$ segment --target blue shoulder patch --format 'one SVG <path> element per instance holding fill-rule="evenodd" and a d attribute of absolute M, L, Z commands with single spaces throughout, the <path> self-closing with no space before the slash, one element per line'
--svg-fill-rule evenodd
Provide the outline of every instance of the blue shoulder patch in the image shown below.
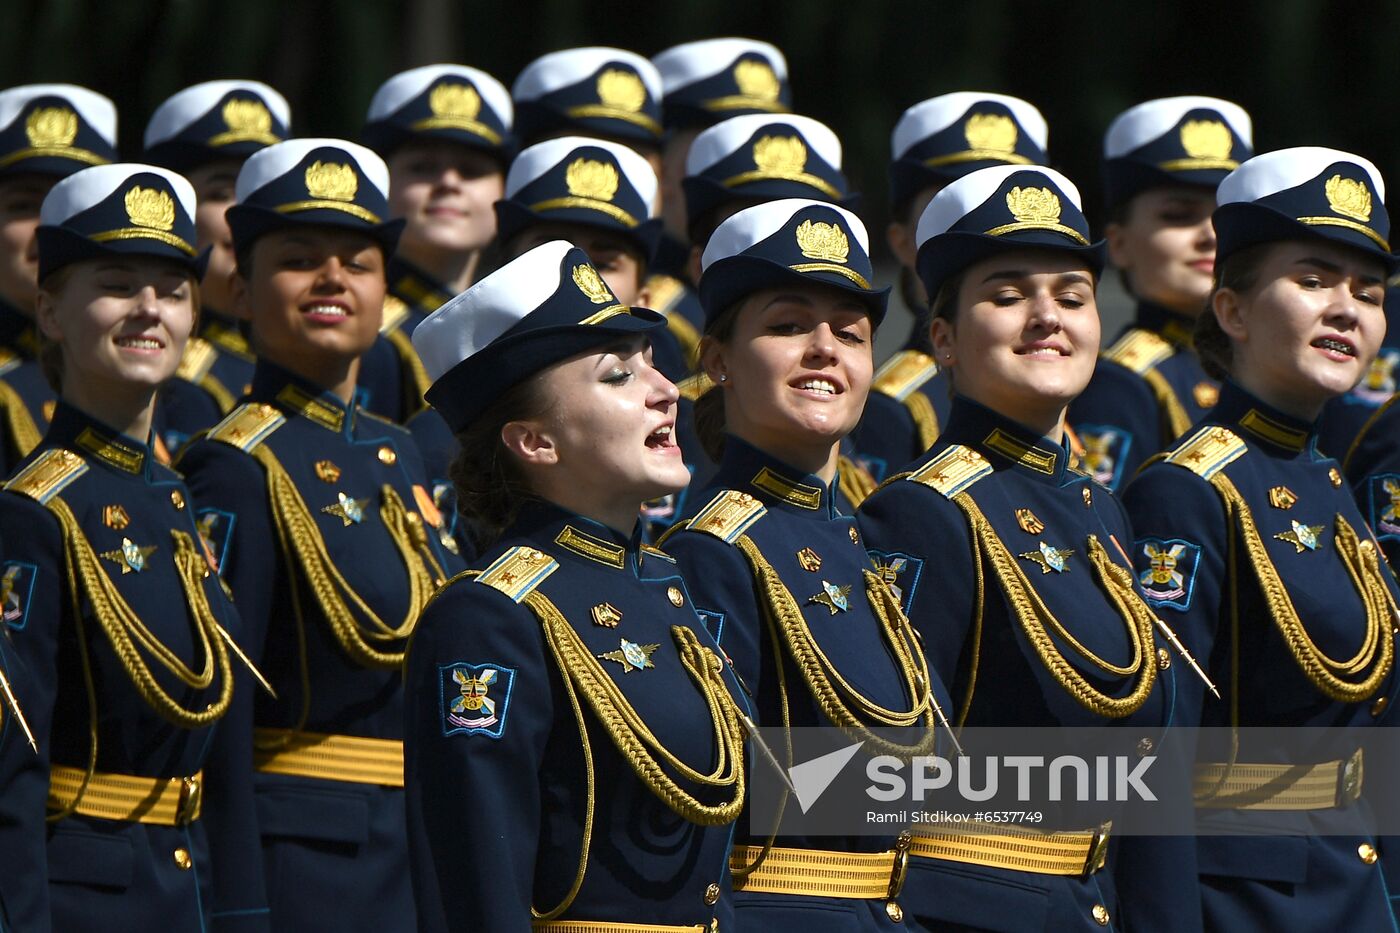
<path fill-rule="evenodd" d="M 231 534 L 236 522 L 236 515 L 231 512 L 215 509 L 200 509 L 196 515 L 196 528 L 207 547 L 221 576 L 225 567 L 231 540 Z"/>
<path fill-rule="evenodd" d="M 1195 579 L 1202 549 L 1200 545 L 1180 539 L 1145 538 L 1135 541 L 1134 562 L 1144 597 L 1155 606 L 1172 608 L 1184 611 L 1188 610 L 1193 596 Z"/>
<path fill-rule="evenodd" d="M 37 565 L 27 562 L 7 561 L 0 572 L 0 611 L 3 615 L 3 620 L 11 629 L 20 630 L 25 627 L 37 573 Z"/>
<path fill-rule="evenodd" d="M 1086 424 L 1073 426 L 1085 449 L 1082 467 L 1097 483 L 1116 489 L 1122 478 L 1123 469 L 1133 438 L 1127 431 L 1113 426 Z"/>
<path fill-rule="evenodd" d="M 1367 476 L 1366 501 L 1371 525 L 1379 540 L 1400 540 L 1400 474 L 1390 473 Z"/>
<path fill-rule="evenodd" d="M 1356 387 L 1342 398 L 1348 403 L 1365 405 L 1371 407 L 1378 407 L 1388 401 L 1397 389 L 1396 366 L 1400 363 L 1400 348 L 1384 347 L 1379 352 Z"/>
<path fill-rule="evenodd" d="M 874 565 L 875 571 L 890 588 L 906 615 L 909 611 L 919 582 L 924 564 L 923 559 L 899 552 L 885 552 L 874 550 L 868 550 L 868 554 Z"/>
<path fill-rule="evenodd" d="M 444 737 L 456 734 L 478 734 L 498 740 L 503 735 L 516 673 L 515 669 L 493 664 L 476 665 L 459 662 L 439 667 L 440 691 L 440 707 Z"/>

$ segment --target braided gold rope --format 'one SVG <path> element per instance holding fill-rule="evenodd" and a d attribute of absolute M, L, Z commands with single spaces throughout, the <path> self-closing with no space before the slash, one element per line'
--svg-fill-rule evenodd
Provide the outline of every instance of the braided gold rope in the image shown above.
<path fill-rule="evenodd" d="M 1395 644 L 1391 635 L 1392 620 L 1396 618 L 1396 605 L 1382 577 L 1376 547 L 1371 540 L 1362 541 L 1341 513 L 1335 519 L 1335 543 L 1341 559 L 1366 610 L 1366 634 L 1359 652 L 1343 662 L 1330 658 L 1313 642 L 1266 550 L 1247 502 L 1223 471 L 1209 479 L 1225 503 L 1227 517 L 1238 523 L 1244 548 L 1273 621 L 1303 675 L 1324 695 L 1338 702 L 1357 703 L 1372 696 L 1393 669 Z M 1369 669 L 1370 673 L 1359 681 L 1346 679 L 1346 675 L 1357 675 Z"/>
<path fill-rule="evenodd" d="M 1152 369 L 1142 374 L 1158 403 L 1165 418 L 1163 443 L 1169 445 L 1177 438 L 1186 433 L 1192 426 L 1193 422 L 1168 381 L 1159 371 Z"/>
<path fill-rule="evenodd" d="M 868 742 L 871 754 L 884 754 L 907 758 L 929 754 L 934 747 L 935 725 L 931 685 L 926 660 L 909 623 L 880 577 L 868 571 L 864 572 L 867 595 L 883 635 L 895 655 L 912 707 L 906 711 L 889 710 L 871 701 L 847 682 L 818 645 L 794 597 L 751 539 L 743 534 L 736 542 L 755 573 L 768 623 L 780 633 L 785 650 L 792 658 L 824 716 L 853 737 Z M 923 729 L 918 741 L 911 745 L 901 745 L 870 731 L 866 718 L 886 727 L 911 727 L 922 723 Z"/>
<path fill-rule="evenodd" d="M 267 472 L 270 504 L 286 557 L 294 559 L 293 576 L 300 570 L 341 648 L 356 662 L 368 668 L 396 670 L 403 666 L 404 650 L 384 650 L 369 642 L 391 642 L 408 638 L 436 584 L 445 576 L 435 560 L 425 561 L 426 537 L 393 488 L 386 483 L 381 490 L 380 518 L 398 550 L 408 575 L 409 589 L 408 607 L 401 622 L 393 627 L 381 620 L 340 572 L 328 552 L 315 520 L 296 486 L 271 450 L 261 445 L 252 452 Z M 351 606 L 366 618 L 372 630 L 367 632 L 358 624 Z"/>
<path fill-rule="evenodd" d="M 0 381 L 0 410 L 3 410 L 5 422 L 18 453 L 22 457 L 27 456 L 42 441 L 42 435 L 18 392 L 7 383 Z"/>
<path fill-rule="evenodd" d="M 903 404 L 909 412 L 916 427 L 921 451 L 925 451 L 931 448 L 938 438 L 940 431 L 940 427 L 935 408 L 927 395 L 920 391 L 915 391 L 903 400 Z"/>
<path fill-rule="evenodd" d="M 839 459 L 838 483 L 840 489 L 852 507 L 858 507 L 874 490 L 877 484 L 869 473 L 848 457 L 841 455 Z"/>
<path fill-rule="evenodd" d="M 1095 535 L 1087 539 L 1088 556 L 1098 582 L 1124 622 L 1132 647 L 1133 661 L 1126 667 L 1113 666 L 1094 655 L 1073 638 L 1040 598 L 1036 591 L 968 492 L 962 492 L 952 497 L 968 518 L 975 545 L 991 565 L 1011 609 L 1037 656 L 1055 681 L 1085 708 L 1105 718 L 1121 718 L 1135 713 L 1146 701 L 1156 680 L 1156 664 L 1148 660 L 1154 623 L 1152 613 L 1135 589 L 1130 572 L 1114 564 Z M 1122 677 L 1137 676 L 1137 683 L 1128 695 L 1118 699 L 1094 687 L 1064 656 L 1047 630 L 1047 625 L 1068 642 L 1078 655 L 1106 672 Z"/>

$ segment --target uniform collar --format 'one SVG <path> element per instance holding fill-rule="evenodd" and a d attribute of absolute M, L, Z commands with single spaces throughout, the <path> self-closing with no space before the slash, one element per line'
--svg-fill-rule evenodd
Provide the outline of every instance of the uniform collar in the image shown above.
<path fill-rule="evenodd" d="M 741 440 L 731 434 L 726 436 L 722 460 L 712 484 L 753 494 L 766 505 L 798 514 L 825 519 L 835 518 L 838 514 L 832 489 L 814 474 L 808 474 Z"/>
<path fill-rule="evenodd" d="M 1057 485 L 1062 483 L 1069 459 L 1065 446 L 1039 434 L 1021 424 L 961 395 L 953 395 L 948 424 L 940 439 L 972 448 L 986 457 L 994 469 L 1012 469 L 1032 479 Z"/>
<path fill-rule="evenodd" d="M 556 558 L 570 559 L 590 565 L 620 571 L 638 572 L 642 528 L 640 520 L 628 536 L 591 519 L 585 518 L 545 500 L 533 499 L 522 506 L 515 521 L 503 538 L 526 538 Z"/>
<path fill-rule="evenodd" d="M 331 392 L 264 359 L 258 359 L 254 372 L 249 398 L 254 401 L 271 403 L 290 415 L 298 416 L 329 431 L 348 435 L 353 431 L 355 408 L 347 405 Z"/>
<path fill-rule="evenodd" d="M 1192 346 L 1195 323 L 1192 318 L 1161 306 L 1140 300 L 1135 311 L 1134 326 L 1157 333 L 1178 349 L 1188 348 Z"/>
<path fill-rule="evenodd" d="M 0 346 L 9 349 L 28 360 L 37 357 L 38 339 L 34 321 L 8 302 L 0 299 Z"/>
<path fill-rule="evenodd" d="M 156 461 L 149 444 L 137 441 L 60 399 L 56 404 L 54 415 L 44 440 L 44 446 L 68 449 L 78 453 L 90 464 L 99 464 L 115 473 L 148 479 L 151 466 Z"/>
<path fill-rule="evenodd" d="M 445 285 L 408 261 L 396 256 L 389 260 L 386 270 L 386 279 L 390 293 L 425 313 L 430 313 L 455 296 Z"/>
<path fill-rule="evenodd" d="M 201 323 L 200 335 L 223 350 L 248 359 L 252 358 L 253 354 L 246 333 L 246 324 L 238 319 L 225 315 L 207 307 L 201 308 Z"/>
<path fill-rule="evenodd" d="M 1208 416 L 1208 420 L 1227 426 L 1241 434 L 1250 445 L 1259 444 L 1270 451 L 1294 456 L 1314 447 L 1316 439 L 1315 430 L 1317 424 L 1284 413 L 1259 399 L 1233 381 L 1226 381 L 1222 386 L 1218 403 Z"/>

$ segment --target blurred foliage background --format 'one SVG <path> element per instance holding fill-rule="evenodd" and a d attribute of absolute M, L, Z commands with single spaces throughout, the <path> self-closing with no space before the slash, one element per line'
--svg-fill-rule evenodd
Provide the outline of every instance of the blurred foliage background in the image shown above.
<path fill-rule="evenodd" d="M 510 0 L 121 0 L 5 0 L 7 29 L 0 31 L 0 85 L 69 80 L 112 96 L 120 108 L 122 152 L 134 158 L 146 119 L 160 100 L 188 84 L 219 77 L 264 79 L 291 100 L 295 133 L 355 138 L 373 90 L 390 74 L 416 65 L 448 61 L 478 66 L 510 85 L 523 65 L 544 52 L 576 45 L 616 45 L 650 56 L 678 42 L 721 35 L 749 36 L 774 42 L 789 58 L 796 109 L 831 124 L 845 142 L 848 175 L 865 195 L 862 211 L 883 250 L 889 132 L 905 106 L 951 89 L 998 91 L 1024 97 L 1039 106 L 1049 119 L 1051 161 L 1080 185 L 1091 220 L 1098 217 L 1097 159 L 1103 130 L 1116 113 L 1141 99 L 1187 93 L 1211 94 L 1239 101 L 1253 116 L 1259 150 L 1306 144 L 1334 146 L 1368 156 L 1400 184 L 1400 144 L 1390 99 L 1400 88 L 1400 2 L 1356 3 L 1349 0 L 1227 0 L 1142 3 L 1105 0 L 789 0 L 785 2 Z"/>

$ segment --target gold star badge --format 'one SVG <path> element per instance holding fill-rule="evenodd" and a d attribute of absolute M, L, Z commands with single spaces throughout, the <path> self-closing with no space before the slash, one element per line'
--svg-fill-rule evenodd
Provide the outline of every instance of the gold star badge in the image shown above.
<path fill-rule="evenodd" d="M 1019 508 L 1014 511 L 1019 528 L 1030 535 L 1038 535 L 1044 531 L 1046 525 L 1028 508 Z"/>
<path fill-rule="evenodd" d="M 341 518 L 345 527 L 362 522 L 364 517 L 364 508 L 369 499 L 354 499 L 340 491 L 337 503 L 322 508 L 321 512 Z"/>
<path fill-rule="evenodd" d="M 596 655 L 601 659 L 613 661 L 621 664 L 625 673 L 629 673 L 633 670 L 654 668 L 654 664 L 650 659 L 652 654 L 660 648 L 659 644 L 642 645 L 623 638 L 620 642 L 620 649 Z"/>
<path fill-rule="evenodd" d="M 318 460 L 315 464 L 315 472 L 318 478 L 327 483 L 333 484 L 340 478 L 341 474 L 340 468 L 330 460 Z"/>
<path fill-rule="evenodd" d="M 1057 549 L 1042 541 L 1038 550 L 1021 553 L 1017 556 L 1023 559 L 1031 560 L 1040 566 L 1043 574 L 1047 574 L 1051 572 L 1062 573 L 1069 569 L 1066 559 L 1075 552 L 1071 549 Z"/>
<path fill-rule="evenodd" d="M 1306 526 L 1293 519 L 1291 531 L 1274 534 L 1274 538 L 1294 545 L 1297 553 L 1302 553 L 1306 550 L 1310 551 L 1318 549 L 1320 543 L 1319 534 L 1322 530 L 1322 526 Z"/>
<path fill-rule="evenodd" d="M 120 572 L 124 575 L 133 572 L 140 572 L 146 569 L 147 559 L 158 547 L 154 545 L 142 547 L 136 545 L 128 538 L 123 538 L 121 548 L 99 554 L 104 559 L 110 560 L 122 567 Z"/>
<path fill-rule="evenodd" d="M 1291 509 L 1298 501 L 1297 496 L 1285 486 L 1281 485 L 1269 488 L 1269 503 L 1275 508 L 1283 510 Z"/>
<path fill-rule="evenodd" d="M 809 547 L 805 547 L 796 553 L 796 558 L 800 566 L 805 570 L 809 572 L 815 572 L 819 571 L 822 565 L 822 561 L 820 557 L 814 550 Z"/>
<path fill-rule="evenodd" d="M 605 602 L 594 606 L 590 610 L 592 619 L 595 624 L 603 627 L 614 628 L 619 624 L 623 614 L 609 603 Z"/>
<path fill-rule="evenodd" d="M 850 610 L 848 596 L 852 585 L 838 586 L 822 580 L 822 591 L 810 597 L 807 603 L 822 605 L 828 608 L 831 615 Z"/>

